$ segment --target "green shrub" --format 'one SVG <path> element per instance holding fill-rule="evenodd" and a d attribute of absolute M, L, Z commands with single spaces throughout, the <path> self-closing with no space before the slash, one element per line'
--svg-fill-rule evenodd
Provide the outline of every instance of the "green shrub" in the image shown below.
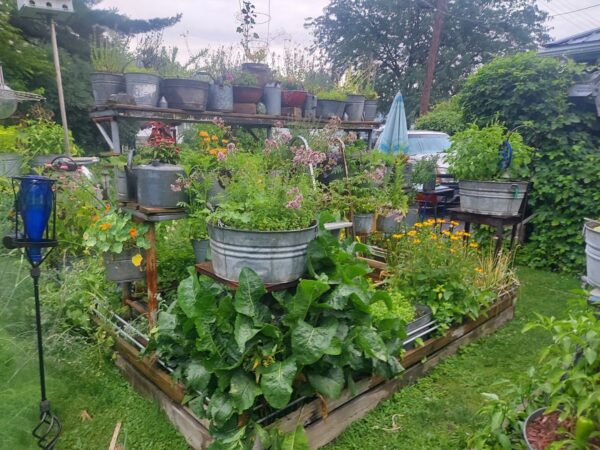
<path fill-rule="evenodd" d="M 462 108 L 459 102 L 459 96 L 454 96 L 449 100 L 438 103 L 433 109 L 426 114 L 418 118 L 415 123 L 415 128 L 421 130 L 427 130 L 443 132 L 452 135 L 463 130 L 466 126 Z"/>
<path fill-rule="evenodd" d="M 483 127 L 497 119 L 509 129 L 528 123 L 530 127 L 521 129 L 525 143 L 535 148 L 531 179 L 533 187 L 529 200 L 535 216 L 531 222 L 530 242 L 522 254 L 529 266 L 580 272 L 584 264 L 583 242 L 581 229 L 584 217 L 597 217 L 600 200 L 600 192 L 597 188 L 597 181 L 600 177 L 600 136 L 595 108 L 592 102 L 574 104 L 569 101 L 568 89 L 574 82 L 574 78 L 582 72 L 583 67 L 574 63 L 551 58 L 540 57 L 533 53 L 525 53 L 496 59 L 468 78 L 459 99 L 466 119 Z"/>

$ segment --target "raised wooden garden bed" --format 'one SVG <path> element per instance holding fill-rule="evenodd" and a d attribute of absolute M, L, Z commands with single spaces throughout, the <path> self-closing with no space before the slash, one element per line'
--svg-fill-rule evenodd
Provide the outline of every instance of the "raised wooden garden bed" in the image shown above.
<path fill-rule="evenodd" d="M 268 415 L 261 421 L 264 426 L 278 427 L 283 431 L 292 431 L 300 424 L 304 424 L 311 448 L 318 448 L 332 441 L 348 426 L 365 415 L 382 401 L 427 372 L 445 358 L 453 354 L 462 346 L 491 334 L 511 319 L 514 314 L 514 307 L 517 296 L 517 283 L 500 290 L 497 301 L 477 320 L 467 320 L 461 325 L 448 330 L 444 335 L 429 338 L 420 346 L 406 351 L 401 362 L 406 370 L 395 379 L 385 380 L 375 377 L 357 382 L 355 395 L 346 389 L 338 399 L 325 403 L 319 399 L 302 398 L 294 401 L 283 410 Z M 172 381 L 167 369 L 158 361 L 148 358 L 140 359 L 140 350 L 146 343 L 133 340 L 121 331 L 115 334 L 117 354 L 116 364 L 135 389 L 156 401 L 193 449 L 204 449 L 211 441 L 207 421 L 200 419 L 188 408 L 181 404 L 184 394 L 184 387 Z"/>

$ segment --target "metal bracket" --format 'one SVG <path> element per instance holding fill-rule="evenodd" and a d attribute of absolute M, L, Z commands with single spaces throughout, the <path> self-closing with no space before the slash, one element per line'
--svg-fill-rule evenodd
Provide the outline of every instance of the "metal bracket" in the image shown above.
<path fill-rule="evenodd" d="M 110 136 L 102 125 L 102 124 L 96 121 L 94 122 L 104 139 L 114 153 L 122 153 L 120 141 L 119 129 L 118 122 L 111 118 L 110 123 L 111 130 L 110 131 Z"/>

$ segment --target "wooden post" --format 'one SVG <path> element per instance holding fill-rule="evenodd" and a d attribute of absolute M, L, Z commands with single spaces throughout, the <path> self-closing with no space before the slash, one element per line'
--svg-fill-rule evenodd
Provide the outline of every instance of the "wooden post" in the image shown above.
<path fill-rule="evenodd" d="M 446 10 L 448 0 L 437 0 L 434 22 L 432 38 L 427 60 L 426 73 L 420 104 L 420 115 L 424 115 L 428 112 L 434 75 L 437 61 L 437 57 L 439 50 L 444 17 Z"/>
<path fill-rule="evenodd" d="M 149 228 L 146 237 L 150 244 L 150 248 L 146 252 L 146 274 L 148 303 L 148 320 L 151 328 L 154 325 L 158 309 L 157 300 L 158 283 L 156 247 L 155 224 L 154 222 L 148 222 Z"/>

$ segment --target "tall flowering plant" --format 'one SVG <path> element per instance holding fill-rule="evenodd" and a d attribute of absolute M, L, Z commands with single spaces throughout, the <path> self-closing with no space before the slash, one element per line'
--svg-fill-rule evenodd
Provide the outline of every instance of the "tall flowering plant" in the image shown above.
<path fill-rule="evenodd" d="M 151 122 L 151 133 L 145 145 L 140 147 L 137 151 L 143 159 L 147 159 L 151 161 L 157 161 L 166 164 L 176 164 L 179 158 L 180 149 L 167 126 L 159 122 Z"/>
<path fill-rule="evenodd" d="M 386 244 L 391 275 L 388 281 L 393 288 L 400 291 L 413 302 L 428 305 L 443 329 L 461 321 L 464 317 L 477 318 L 482 312 L 496 297 L 496 292 L 512 275 L 510 264 L 510 257 L 495 258 L 493 254 L 480 251 L 479 246 L 476 242 L 467 240 L 471 234 L 458 229 L 458 222 L 448 222 L 442 219 L 431 219 L 424 222 L 415 223 L 414 228 L 404 233 L 395 234 Z"/>

